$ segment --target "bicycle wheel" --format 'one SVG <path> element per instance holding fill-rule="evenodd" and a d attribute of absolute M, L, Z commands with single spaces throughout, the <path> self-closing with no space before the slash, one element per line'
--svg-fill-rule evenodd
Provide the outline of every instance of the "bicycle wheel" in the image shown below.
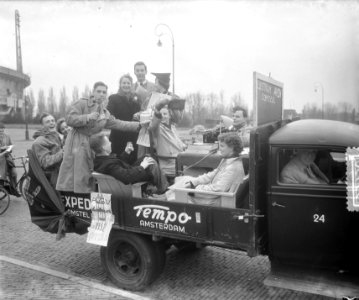
<path fill-rule="evenodd" d="M 28 189 L 29 177 L 25 175 L 24 177 L 23 175 L 21 179 L 20 179 L 18 183 L 19 191 L 22 197 L 26 200 L 26 196 L 25 191 Z"/>
<path fill-rule="evenodd" d="M 2 215 L 8 208 L 10 204 L 10 195 L 9 195 L 7 190 L 4 187 L 0 187 L 0 215 Z"/>

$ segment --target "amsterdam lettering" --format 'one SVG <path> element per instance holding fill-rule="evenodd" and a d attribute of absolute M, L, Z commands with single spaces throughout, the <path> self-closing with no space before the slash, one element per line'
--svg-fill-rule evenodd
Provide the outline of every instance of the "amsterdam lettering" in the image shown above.
<path fill-rule="evenodd" d="M 155 205 L 140 205 L 132 208 L 136 211 L 136 217 L 141 218 L 140 222 L 140 226 L 158 229 L 170 231 L 175 231 L 185 233 L 185 227 L 181 225 L 184 225 L 193 218 L 185 212 L 178 213 L 174 211 L 170 210 L 170 208 L 165 206 Z M 180 225 L 174 224 L 172 223 L 179 223 Z"/>

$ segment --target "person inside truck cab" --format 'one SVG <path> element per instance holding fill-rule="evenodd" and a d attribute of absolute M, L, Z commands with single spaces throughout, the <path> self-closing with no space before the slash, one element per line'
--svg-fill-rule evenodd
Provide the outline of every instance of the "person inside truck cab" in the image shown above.
<path fill-rule="evenodd" d="M 314 162 L 318 151 L 310 150 L 298 150 L 295 156 L 285 165 L 280 174 L 280 182 L 290 184 L 328 184 L 329 182 L 328 178 L 327 178 Z"/>
<path fill-rule="evenodd" d="M 133 165 L 129 165 L 130 151 L 126 148 L 119 158 L 116 154 L 111 154 L 112 151 L 111 144 L 108 137 L 103 133 L 101 132 L 91 136 L 89 141 L 91 149 L 95 154 L 94 165 L 94 171 L 104 174 L 112 176 L 125 184 L 130 184 L 145 181 L 149 182 L 155 185 L 157 189 L 157 192 L 161 193 L 165 191 L 168 185 L 165 177 L 154 159 L 146 156 L 144 158 L 140 159 Z"/>

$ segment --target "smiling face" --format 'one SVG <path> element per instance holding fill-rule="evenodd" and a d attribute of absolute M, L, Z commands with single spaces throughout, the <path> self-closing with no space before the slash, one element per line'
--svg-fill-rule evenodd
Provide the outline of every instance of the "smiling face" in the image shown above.
<path fill-rule="evenodd" d="M 224 141 L 220 141 L 219 143 L 219 147 L 220 155 L 224 158 L 229 158 L 234 156 L 233 147 L 228 146 Z"/>
<path fill-rule="evenodd" d="M 55 118 L 51 115 L 47 116 L 42 119 L 42 124 L 44 129 L 50 131 L 55 131 L 56 129 L 56 125 Z"/>
<path fill-rule="evenodd" d="M 141 83 L 145 81 L 146 80 L 146 76 L 147 72 L 145 65 L 143 65 L 139 64 L 141 65 L 136 65 L 134 69 L 134 72 L 137 78 L 137 81 Z"/>
<path fill-rule="evenodd" d="M 59 128 L 60 133 L 64 135 L 66 135 L 68 133 L 69 129 L 69 127 L 66 122 L 62 122 Z"/>
<path fill-rule="evenodd" d="M 170 122 L 170 116 L 168 108 L 165 107 L 161 109 L 160 112 L 162 116 L 162 123 L 164 123 L 168 125 Z"/>
<path fill-rule="evenodd" d="M 107 87 L 102 85 L 98 85 L 93 91 L 93 96 L 95 101 L 101 103 L 105 101 L 107 97 Z"/>
<path fill-rule="evenodd" d="M 121 79 L 120 83 L 120 87 L 121 91 L 122 91 L 126 94 L 130 93 L 132 88 L 132 83 L 129 78 L 125 77 Z"/>

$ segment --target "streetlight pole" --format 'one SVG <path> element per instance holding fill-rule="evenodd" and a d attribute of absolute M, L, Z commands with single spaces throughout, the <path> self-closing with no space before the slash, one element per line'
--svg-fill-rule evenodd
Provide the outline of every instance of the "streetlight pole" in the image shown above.
<path fill-rule="evenodd" d="M 28 142 L 29 138 L 28 123 L 28 108 L 29 98 L 26 94 L 24 97 L 25 116 L 25 138 Z"/>
<path fill-rule="evenodd" d="M 166 27 L 169 32 L 171 37 L 172 43 L 172 75 L 173 79 L 172 81 L 172 85 L 173 95 L 175 92 L 175 48 L 173 32 L 172 31 L 168 25 L 163 23 L 159 23 L 161 24 L 157 24 L 155 28 L 155 33 L 159 38 L 157 45 L 160 47 L 162 46 L 162 43 L 160 39 L 164 32 L 160 31 L 159 30 L 160 27 Z"/>
<path fill-rule="evenodd" d="M 322 119 L 324 119 L 324 90 L 323 86 L 321 82 L 317 82 L 316 84 L 315 82 L 315 86 L 314 90 L 316 93 L 318 89 L 316 88 L 319 86 L 321 87 L 322 103 Z"/>

